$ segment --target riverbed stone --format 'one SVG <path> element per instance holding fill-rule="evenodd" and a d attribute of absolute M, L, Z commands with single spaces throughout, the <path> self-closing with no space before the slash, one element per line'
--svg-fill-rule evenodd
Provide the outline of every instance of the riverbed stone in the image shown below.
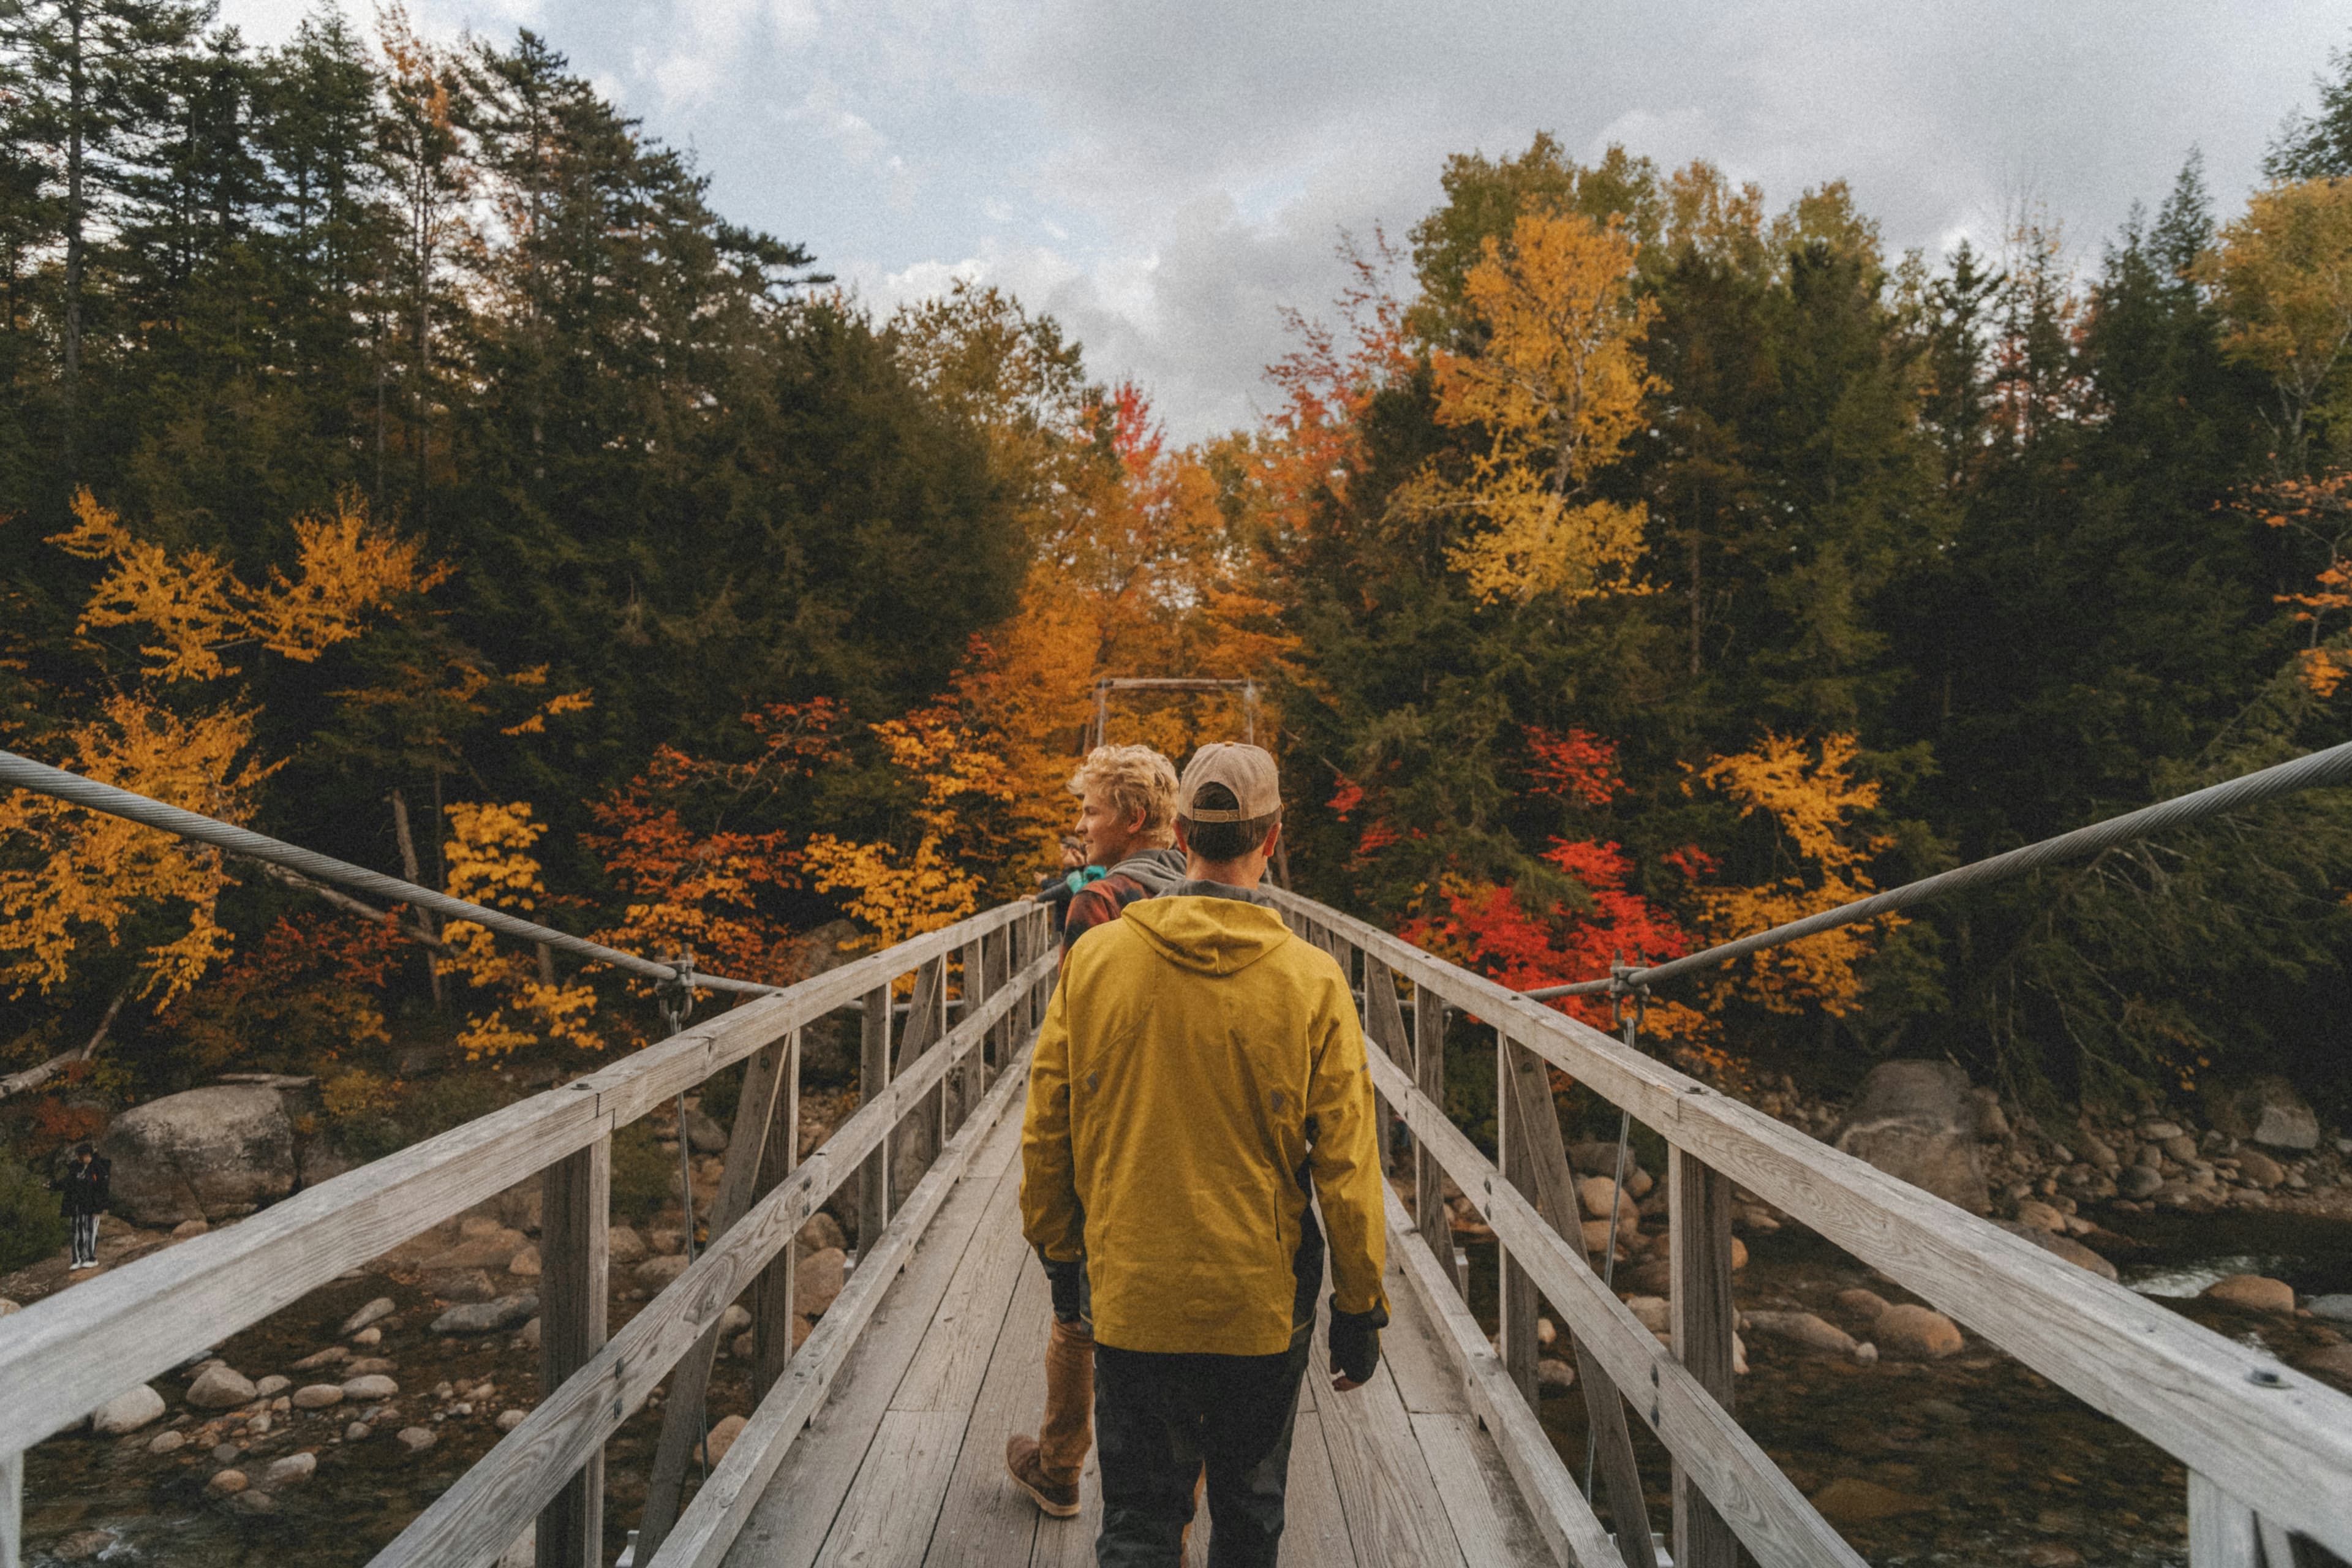
<path fill-rule="evenodd" d="M 381 1327 L 371 1326 L 357 1332 L 351 1336 L 352 1345 L 361 1348 L 373 1348 L 381 1342 L 383 1332 Z"/>
<path fill-rule="evenodd" d="M 1886 1354 L 1913 1359 L 1938 1359 L 1956 1353 L 1965 1346 L 1960 1330 L 1949 1318 L 1925 1306 L 1906 1304 L 1889 1307 L 1871 1326 L 1875 1342 Z"/>
<path fill-rule="evenodd" d="M 163 1397 L 149 1385 L 142 1384 L 101 1404 L 89 1416 L 92 1433 L 103 1436 L 121 1436 L 138 1430 L 163 1415 L 167 1408 Z"/>
<path fill-rule="evenodd" d="M 423 1266 L 428 1272 L 476 1268 L 501 1268 L 528 1243 L 522 1232 L 491 1223 L 488 1227 L 461 1240 L 458 1244 L 426 1259 Z"/>
<path fill-rule="evenodd" d="M 142 1226 L 167 1229 L 191 1219 L 215 1221 L 239 1216 L 292 1192 L 298 1176 L 293 1123 L 278 1089 L 260 1084 L 227 1084 L 205 1087 L 150 1100 L 116 1116 L 100 1142 L 100 1152 L 112 1163 L 110 1192 L 113 1209 Z"/>
<path fill-rule="evenodd" d="M 1537 1378 L 1539 1388 L 1549 1391 L 1563 1392 L 1573 1388 L 1576 1375 L 1574 1366 L 1566 1361 L 1554 1357 L 1543 1357 L 1538 1359 L 1537 1365 Z"/>
<path fill-rule="evenodd" d="M 2118 1272 L 2113 1262 L 2062 1231 L 2054 1232 L 2015 1221 L 1995 1221 L 2000 1227 L 2064 1260 L 2112 1282 L 2119 1281 Z"/>
<path fill-rule="evenodd" d="M 494 1299 L 498 1293 L 485 1270 L 478 1268 L 426 1271 L 423 1279 L 424 1289 L 437 1299 L 453 1302 L 480 1302 Z"/>
<path fill-rule="evenodd" d="M 367 1440 L 373 1434 L 373 1428 L 370 1424 L 364 1421 L 353 1421 L 347 1425 L 343 1432 L 343 1440 L 348 1443 L 355 1443 Z"/>
<path fill-rule="evenodd" d="M 2019 1204 L 2016 1219 L 2021 1224 L 2046 1233 L 2063 1232 L 2065 1228 L 2065 1216 L 2053 1206 L 2036 1200 L 2026 1200 Z"/>
<path fill-rule="evenodd" d="M 153 1455 L 166 1455 L 176 1451 L 187 1444 L 186 1435 L 179 1430 L 167 1428 L 154 1436 L 147 1445 L 147 1451 Z"/>
<path fill-rule="evenodd" d="M 748 1424 L 746 1418 L 740 1415 L 730 1415 L 712 1426 L 709 1432 L 707 1446 L 709 1452 L 706 1462 L 714 1465 L 719 1463 Z M 703 1445 L 698 1445 L 694 1456 L 698 1462 L 703 1460 Z"/>
<path fill-rule="evenodd" d="M 437 1441 L 437 1435 L 432 1428 L 422 1426 L 411 1426 L 401 1429 L 395 1436 L 395 1439 L 405 1451 L 414 1454 L 430 1447 Z"/>
<path fill-rule="evenodd" d="M 273 1398 L 291 1386 L 291 1379 L 280 1374 L 272 1373 L 257 1381 L 256 1387 L 256 1396 L 261 1398 Z"/>
<path fill-rule="evenodd" d="M 2261 1075 L 2208 1085 L 2205 1094 L 2206 1112 L 2215 1127 L 2230 1136 L 2272 1148 L 2301 1152 L 2317 1148 L 2320 1124 L 2310 1105 L 2288 1080 L 2276 1075 Z"/>
<path fill-rule="evenodd" d="M 648 1249 L 642 1237 L 635 1228 L 625 1226 L 615 1226 L 609 1228 L 607 1239 L 609 1262 L 615 1267 L 640 1262 L 647 1254 Z"/>
<path fill-rule="evenodd" d="M 1625 1298 L 1625 1305 L 1643 1328 L 1654 1333 L 1669 1332 L 1671 1324 L 1671 1306 L 1666 1297 L 1636 1293 Z"/>
<path fill-rule="evenodd" d="M 2293 1312 L 2296 1306 L 2294 1292 L 2290 1285 L 2275 1279 L 2250 1274 L 2237 1274 L 2225 1277 L 2206 1288 L 2201 1293 L 2204 1297 L 2231 1303 L 2252 1310 L 2276 1312 Z"/>
<path fill-rule="evenodd" d="M 1595 1219 L 1609 1220 L 1613 1213 L 1617 1223 L 1622 1226 L 1628 1215 L 1635 1213 L 1635 1203 L 1630 1193 L 1620 1191 L 1607 1176 L 1590 1176 L 1577 1183 L 1577 1191 L 1585 1214 Z"/>
<path fill-rule="evenodd" d="M 267 1515 L 277 1511 L 278 1504 L 274 1496 L 267 1490 L 250 1489 L 229 1498 L 229 1507 L 236 1512 L 250 1515 Z"/>
<path fill-rule="evenodd" d="M 2139 1201 L 2150 1198 L 2164 1185 L 2164 1179 L 2159 1169 L 2145 1164 L 2135 1164 L 2125 1168 L 2116 1179 L 2118 1193 L 2126 1199 Z"/>
<path fill-rule="evenodd" d="M 517 1252 L 507 1261 L 506 1269 L 509 1274 L 534 1279 L 542 1274 L 542 1260 L 540 1249 L 536 1245 L 529 1245 Z"/>
<path fill-rule="evenodd" d="M 1855 1287 L 1839 1290 L 1833 1298 L 1839 1309 L 1866 1322 L 1873 1321 L 1888 1308 L 1889 1303 L 1877 1293 L 1864 1288 Z"/>
<path fill-rule="evenodd" d="M 846 1238 L 840 1224 L 832 1215 L 820 1210 L 804 1224 L 796 1238 L 796 1246 L 803 1256 L 828 1247 L 846 1247 Z"/>
<path fill-rule="evenodd" d="M 108 1531 L 90 1529 L 74 1532 L 58 1541 L 49 1549 L 50 1554 L 61 1562 L 74 1563 L 86 1561 L 98 1557 L 116 1542 L 117 1537 Z"/>
<path fill-rule="evenodd" d="M 391 1316 L 397 1309 L 394 1301 L 389 1297 L 379 1297 L 369 1301 L 346 1319 L 337 1331 L 337 1338 L 348 1338 Z"/>
<path fill-rule="evenodd" d="M 796 1312 L 813 1316 L 825 1311 L 838 1296 L 845 1281 L 846 1254 L 840 1248 L 827 1248 L 812 1255 L 796 1266 L 794 1279 L 794 1305 Z"/>
<path fill-rule="evenodd" d="M 246 1490 L 249 1484 L 247 1476 L 242 1471 L 233 1468 L 225 1468 L 212 1475 L 205 1490 L 215 1497 L 232 1496 Z"/>
<path fill-rule="evenodd" d="M 311 1372 L 342 1363 L 350 1357 L 350 1352 L 343 1346 L 331 1346 L 290 1363 L 289 1370 L 295 1372 Z"/>
<path fill-rule="evenodd" d="M 1831 1140 L 1834 1147 L 1971 1213 L 1982 1214 L 1990 1207 L 1990 1195 L 1978 1150 L 1976 1113 L 1966 1072 L 1949 1061 L 1898 1060 L 1878 1064 L 1865 1076 L 1851 1107 Z"/>
<path fill-rule="evenodd" d="M 508 1408 L 500 1412 L 494 1423 L 498 1430 L 502 1433 L 511 1432 L 527 1418 L 527 1412 L 519 1408 Z"/>
<path fill-rule="evenodd" d="M 451 1307 L 432 1323 L 431 1331 L 438 1334 L 475 1334 L 493 1332 L 521 1323 L 538 1310 L 539 1301 L 535 1295 L 522 1294 L 500 1297 L 489 1301 Z"/>
<path fill-rule="evenodd" d="M 352 1360 L 344 1367 L 344 1377 L 348 1379 L 378 1374 L 388 1374 L 398 1371 L 398 1362 L 387 1357 L 368 1357 Z"/>
<path fill-rule="evenodd" d="M 314 1453 L 306 1451 L 288 1455 L 274 1460 L 265 1471 L 260 1485 L 274 1491 L 308 1480 L 316 1471 L 317 1460 Z"/>
<path fill-rule="evenodd" d="M 305 1386 L 297 1390 L 291 1397 L 293 1405 L 297 1409 L 310 1410 L 325 1408 L 341 1403 L 346 1396 L 341 1386 L 331 1384 L 319 1384 Z"/>
<path fill-rule="evenodd" d="M 190 1405 L 205 1409 L 226 1409 L 251 1403 L 258 1392 L 252 1382 L 224 1363 L 207 1368 L 193 1382 L 186 1397 Z"/>
<path fill-rule="evenodd" d="M 391 1377 L 379 1373 L 369 1373 L 352 1378 L 341 1385 L 341 1391 L 344 1397 L 355 1401 L 378 1401 L 397 1397 L 400 1385 Z"/>
<path fill-rule="evenodd" d="M 1813 1313 L 1799 1311 L 1765 1311 L 1747 1312 L 1748 1324 L 1755 1331 L 1793 1342 L 1804 1348 L 1850 1358 L 1857 1347 L 1853 1337 Z"/>
<path fill-rule="evenodd" d="M 637 1282 L 652 1291 L 658 1291 L 676 1280 L 688 1268 L 688 1261 L 682 1254 L 659 1254 L 649 1258 L 636 1267 L 634 1276 Z"/>
<path fill-rule="evenodd" d="M 2352 1323 L 2352 1294 L 2332 1293 L 2311 1298 L 2305 1304 L 2315 1317 L 2338 1322 Z"/>
<path fill-rule="evenodd" d="M 1837 1477 L 1811 1499 L 1822 1516 L 1832 1523 L 1843 1525 L 1864 1523 L 1935 1509 L 1936 1504 L 1929 1499 L 1901 1493 L 1880 1484 L 1853 1477 Z"/>
<path fill-rule="evenodd" d="M 695 1152 L 708 1154 L 722 1153 L 728 1146 L 729 1135 L 717 1121 L 698 1110 L 690 1108 L 687 1113 L 685 1125 L 688 1141 Z"/>
<path fill-rule="evenodd" d="M 2242 1177 L 2254 1185 L 2266 1190 L 2279 1185 L 2285 1179 L 2286 1172 L 2278 1163 L 2258 1150 L 2246 1147 L 2239 1155 L 2239 1171 Z"/>

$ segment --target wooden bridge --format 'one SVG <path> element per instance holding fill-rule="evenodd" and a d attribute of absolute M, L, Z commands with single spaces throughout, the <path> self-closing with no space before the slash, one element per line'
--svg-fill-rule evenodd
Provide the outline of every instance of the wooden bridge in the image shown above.
<path fill-rule="evenodd" d="M 1097 1489 L 1078 1521 L 1043 1520 L 1002 1478 L 1003 1442 L 1041 1408 L 1045 1289 L 1017 1233 L 1017 1125 L 1028 1046 L 1055 969 L 1045 924 L 1033 904 L 1003 907 L 695 1024 L 654 1048 L 302 1193 L 241 1223 L 101 1275 L 0 1322 L 0 1568 L 18 1564 L 22 1451 L 119 1394 L 495 1193 L 536 1176 L 543 1187 L 541 1397 L 527 1417 L 375 1557 L 383 1566 L 489 1564 L 530 1533 L 541 1568 L 605 1563 L 604 1445 L 667 1382 L 664 1426 L 633 1551 L 635 1565 L 1089 1563 Z M 1653 1563 L 1654 1529 L 1685 1568 L 1863 1562 L 1738 1424 L 1734 1407 L 1731 1208 L 1735 1184 L 1787 1213 L 2182 1462 L 2194 1568 L 2285 1568 L 2352 1553 L 2352 1400 L 1884 1174 L 1583 1025 L 1321 905 L 1276 893 L 1295 931 L 1331 951 L 1356 984 L 1404 1201 L 1389 1197 L 1391 1327 L 1375 1384 L 1341 1398 L 1308 1378 L 1293 1452 L 1287 1563 Z M 607 1334 L 606 1215 L 613 1134 L 725 1068 L 748 1062 L 706 1249 L 622 1329 Z M 1548 1076 L 1553 1067 L 1625 1110 L 1670 1145 L 1671 1349 L 1607 1289 L 1586 1254 Z M 863 1104 L 805 1159 L 795 1159 L 800 1031 L 844 1007 L 863 1017 Z M 818 1206 L 856 1176 L 861 1254 L 845 1289 L 796 1352 L 790 1345 L 793 1238 Z M 740 1300 L 753 1315 L 755 1414 L 704 1483 L 686 1478 L 723 1313 Z M 1538 1299 L 1570 1338 L 1600 1463 L 1593 1503 L 1534 1416 Z M 1493 1038 L 1501 1158 L 1489 1162 L 1441 1109 L 1449 1012 Z M 1502 1253 L 1500 1344 L 1492 1345 L 1465 1304 L 1441 1192 L 1448 1175 L 1496 1234 Z M 1649 1520 L 1627 1413 L 1672 1455 L 1672 1519 Z"/>

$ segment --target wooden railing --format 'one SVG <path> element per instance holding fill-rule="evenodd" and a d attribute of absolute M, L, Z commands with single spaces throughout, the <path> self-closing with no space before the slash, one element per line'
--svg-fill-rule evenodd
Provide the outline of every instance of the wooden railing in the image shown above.
<path fill-rule="evenodd" d="M 982 1136 L 1020 1096 L 1026 1050 L 1055 961 L 1042 910 L 1026 901 L 996 909 L 709 1018 L 629 1058 L 331 1180 L 236 1224 L 79 1284 L 0 1321 L 0 1568 L 21 1563 L 22 1451 L 112 1398 L 488 1196 L 542 1172 L 541 1399 L 532 1412 L 378 1555 L 377 1563 L 472 1566 L 495 1560 L 534 1523 L 539 1568 L 584 1568 L 603 1561 L 603 1446 L 665 1377 L 674 1377 L 640 1529 L 638 1564 L 714 1562 L 750 1500 L 822 1399 L 856 1336 Z M 613 1133 L 725 1068 L 750 1058 L 705 1250 L 609 1340 L 605 1324 L 610 1152 Z M 755 1416 L 681 1519 L 677 1509 L 723 1313 L 741 1296 L 753 1312 Z M 800 1030 L 839 1007 L 859 1007 L 864 1022 L 860 1107 L 804 1160 L 796 1160 Z M 858 1261 L 849 1282 L 797 1352 L 792 1350 L 793 1239 L 845 1181 L 861 1174 Z M 894 1030 L 893 986 L 912 973 L 912 1007 Z M 950 1028 L 947 993 L 959 979 L 964 1001 Z"/>
<path fill-rule="evenodd" d="M 1317 902 L 1274 891 L 1293 928 L 1333 953 L 1360 989 L 1375 1089 L 1413 1137 L 1415 1215 L 1391 1196 L 1391 1231 L 1408 1280 L 1448 1334 L 1466 1384 L 1562 1563 L 1651 1564 L 1654 1553 L 1623 1409 L 1628 1405 L 1673 1456 L 1673 1560 L 1677 1568 L 1732 1568 L 1740 1546 L 1768 1568 L 1862 1562 L 1733 1418 L 1730 1199 L 1736 1183 L 1958 1320 L 2046 1378 L 2126 1426 L 2186 1465 L 2193 1568 L 2289 1568 L 2298 1536 L 2352 1558 L 2352 1399 L 2074 1266 L 1629 1048 L 1603 1033 Z M 1549 1091 L 1549 1067 L 1628 1111 L 1668 1143 L 1672 1349 L 1662 1347 L 1594 1271 L 1582 1245 L 1579 1209 Z M 1612 1542 L 1534 1417 L 1537 1291 L 1572 1337 L 1612 1518 L 1623 1523 Z M 1496 1037 L 1498 1162 L 1488 1161 L 1442 1110 L 1447 1009 L 1473 1016 Z M 1502 1257 L 1500 1348 L 1492 1349 L 1461 1300 L 1440 1174 L 1448 1175 L 1496 1234 Z"/>

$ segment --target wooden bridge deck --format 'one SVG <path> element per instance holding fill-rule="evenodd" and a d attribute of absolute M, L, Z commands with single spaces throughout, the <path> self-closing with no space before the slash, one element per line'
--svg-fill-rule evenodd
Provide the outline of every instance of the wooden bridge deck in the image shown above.
<path fill-rule="evenodd" d="M 1009 1434 L 1036 1430 L 1050 1311 L 1045 1279 L 1018 1232 L 1019 1117 L 1010 1116 L 994 1131 L 878 1309 L 816 1416 L 783 1462 L 724 1560 L 730 1568 L 803 1568 L 810 1564 L 952 1564 L 966 1568 L 1091 1564 L 1101 1500 L 1091 1459 L 1083 1487 L 1084 1512 L 1069 1521 L 1045 1518 L 1004 1475 L 1003 1453 Z M 1392 1262 L 1389 1295 L 1396 1320 L 1383 1336 L 1383 1363 L 1373 1384 L 1342 1396 L 1329 1392 L 1321 1332 L 1303 1393 L 1290 1469 L 1285 1564 L 1496 1564 L 1552 1561 L 1502 1458 L 1465 1402 L 1462 1381 Z M 1195 1524 L 1189 1562 L 1205 1563 L 1206 1519 Z"/>

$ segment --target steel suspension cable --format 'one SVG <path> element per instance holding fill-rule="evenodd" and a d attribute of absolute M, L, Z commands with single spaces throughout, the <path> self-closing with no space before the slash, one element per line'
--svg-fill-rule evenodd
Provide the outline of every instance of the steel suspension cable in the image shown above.
<path fill-rule="evenodd" d="M 780 987 L 706 973 L 690 965 L 658 963 L 329 857 L 205 816 L 0 750 L 0 785 L 26 789 L 225 850 L 237 856 L 285 868 L 314 880 L 334 883 L 557 949 L 667 984 L 750 994 L 773 994 Z"/>
<path fill-rule="evenodd" d="M 2309 788 L 2352 783 L 2352 742 L 2348 742 L 1994 856 L 1757 933 L 1646 968 L 1621 967 L 1608 976 L 1571 984 L 1534 988 L 1521 994 L 1534 1000 L 1617 993 L 1651 984 L 1958 891 L 2006 880 L 2036 869 Z"/>

